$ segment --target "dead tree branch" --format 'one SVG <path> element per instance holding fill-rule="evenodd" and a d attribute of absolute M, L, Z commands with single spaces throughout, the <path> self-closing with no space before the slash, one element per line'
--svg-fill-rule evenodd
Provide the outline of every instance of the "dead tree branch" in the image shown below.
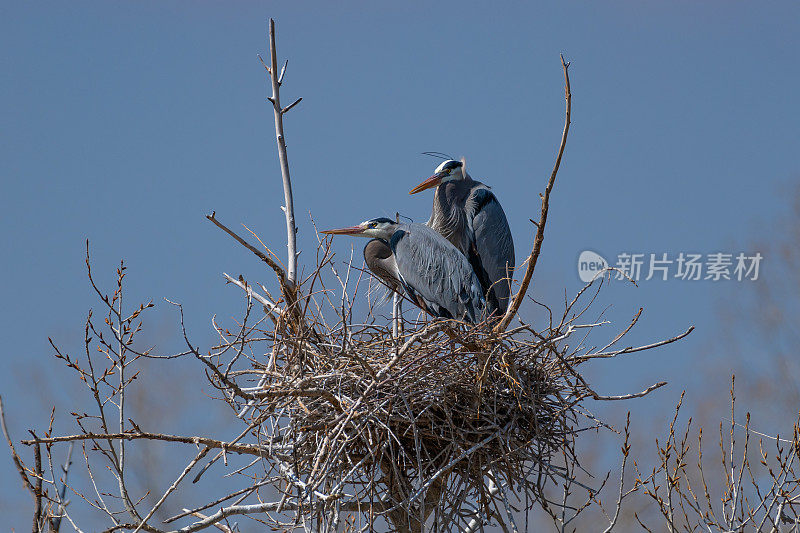
<path fill-rule="evenodd" d="M 189 444 L 197 446 L 202 445 L 212 449 L 224 449 L 228 452 L 239 454 L 251 455 L 260 457 L 269 451 L 261 446 L 246 444 L 240 444 L 227 442 L 207 437 L 195 436 L 185 436 L 147 432 L 135 432 L 103 434 L 88 432 L 79 434 L 46 438 L 40 437 L 20 441 L 27 446 L 34 446 L 40 444 L 50 444 L 89 440 L 123 440 L 127 441 L 140 440 L 162 441 Z"/>
<path fill-rule="evenodd" d="M 560 55 L 564 75 L 566 108 L 565 113 L 565 123 L 554 167 L 544 192 L 541 196 L 541 211 L 536 234 L 532 251 L 526 261 L 527 266 L 518 292 L 513 296 L 506 312 L 495 327 L 495 331 L 500 332 L 506 329 L 518 311 L 526 294 L 536 266 L 544 237 L 545 227 L 548 215 L 550 194 L 553 188 L 566 143 L 570 124 L 571 102 L 571 94 L 568 70 L 569 63 L 564 61 L 563 55 Z"/>
<path fill-rule="evenodd" d="M 288 61 L 284 65 L 279 76 L 276 76 L 277 68 L 277 57 L 274 19 L 270 18 L 269 25 L 270 67 L 268 71 L 271 81 L 272 95 L 269 99 L 273 106 L 277 147 L 284 190 L 285 202 L 283 209 L 286 217 L 287 235 L 287 286 L 294 291 L 297 280 L 297 257 L 299 253 L 296 247 L 296 238 L 297 228 L 295 222 L 292 191 L 283 123 L 283 115 L 299 103 L 301 99 L 297 100 L 285 108 L 281 108 L 280 97 L 280 90 Z"/>

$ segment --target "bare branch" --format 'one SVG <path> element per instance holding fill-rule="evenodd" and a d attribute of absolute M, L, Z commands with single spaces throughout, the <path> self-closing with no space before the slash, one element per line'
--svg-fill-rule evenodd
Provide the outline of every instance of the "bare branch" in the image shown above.
<path fill-rule="evenodd" d="M 170 494 L 176 490 L 179 484 L 191 470 L 208 452 L 211 448 L 207 445 L 194 457 L 184 469 L 178 477 L 142 520 L 138 527 L 132 532 L 137 533 L 161 506 Z"/>
<path fill-rule="evenodd" d="M 277 82 L 280 86 L 283 82 L 283 80 L 286 70 L 286 68 L 288 64 L 288 59 L 286 59 L 282 67 L 278 78 L 278 82 Z"/>
<path fill-rule="evenodd" d="M 691 326 L 687 331 L 674 337 L 646 345 L 637 347 L 628 347 L 623 349 L 610 352 L 591 353 L 584 355 L 574 357 L 572 361 L 582 361 L 601 358 L 610 358 L 625 354 L 648 350 L 673 343 L 689 335 L 694 330 L 694 326 Z"/>
<path fill-rule="evenodd" d="M 283 124 L 283 113 L 298 103 L 299 100 L 287 107 L 285 111 L 281 109 L 280 100 L 280 85 L 283 80 L 283 75 L 285 71 L 286 62 L 279 78 L 274 75 L 277 70 L 276 43 L 275 34 L 275 22 L 271 17 L 269 21 L 270 73 L 272 92 L 271 100 L 273 104 L 276 138 L 285 198 L 285 211 L 287 230 L 287 286 L 294 291 L 297 278 L 297 269 L 296 228 L 291 184 Z"/>
<path fill-rule="evenodd" d="M 267 454 L 267 450 L 261 446 L 245 444 L 235 444 L 207 437 L 195 436 L 184 436 L 158 433 L 144 432 L 111 433 L 107 434 L 87 432 L 86 433 L 55 437 L 38 437 L 20 442 L 27 446 L 34 446 L 40 444 L 53 444 L 61 442 L 67 442 L 89 440 L 99 441 L 104 440 L 146 440 L 161 441 L 191 444 L 196 446 L 203 445 L 215 449 L 224 449 L 229 452 L 248 455 L 263 456 Z"/>
<path fill-rule="evenodd" d="M 281 115 L 285 114 L 286 113 L 302 101 L 302 97 L 299 98 L 289 105 L 280 110 Z"/>
<path fill-rule="evenodd" d="M 517 312 L 526 294 L 536 266 L 541 249 L 548 213 L 550 196 L 560 164 L 566 143 L 570 124 L 571 102 L 571 95 L 568 71 L 569 64 L 565 62 L 562 54 L 561 61 L 564 74 L 566 107 L 565 114 L 565 123 L 554 167 L 544 193 L 541 197 L 541 211 L 533 248 L 531 253 L 526 261 L 527 266 L 518 292 L 513 296 L 506 312 L 495 327 L 495 331 L 500 332 L 506 329 Z"/>
<path fill-rule="evenodd" d="M 69 444 L 66 460 L 64 464 L 61 468 L 63 474 L 61 490 L 58 493 L 59 504 L 58 509 L 59 515 L 53 519 L 55 532 L 58 533 L 63 515 L 66 513 L 66 492 L 69 472 L 72 462 L 72 455 L 74 442 Z"/>
<path fill-rule="evenodd" d="M 246 282 L 238 280 L 223 272 L 223 277 L 229 282 L 239 287 L 254 299 L 263 305 L 266 312 L 270 315 L 275 314 L 279 317 L 285 311 L 279 306 L 270 301 L 266 298 L 251 288 Z"/>
<path fill-rule="evenodd" d="M 206 215 L 207 219 L 212 222 L 218 227 L 224 231 L 242 245 L 253 253 L 269 266 L 275 273 L 282 287 L 286 286 L 286 274 L 282 267 L 279 265 L 271 258 L 250 244 L 237 234 L 219 221 L 215 216 L 215 211 L 210 215 Z"/>
<path fill-rule="evenodd" d="M 13 461 L 22 480 L 24 487 L 33 494 L 34 492 L 34 488 L 27 475 L 21 459 L 17 453 L 9 434 L 6 424 L 5 415 L 3 408 L 2 396 L 0 396 L 0 423 L 8 445 L 11 452 Z"/>

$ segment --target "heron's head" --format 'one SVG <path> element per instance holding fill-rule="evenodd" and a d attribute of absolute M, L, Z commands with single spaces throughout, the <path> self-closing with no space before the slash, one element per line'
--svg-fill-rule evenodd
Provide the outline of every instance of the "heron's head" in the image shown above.
<path fill-rule="evenodd" d="M 449 181 L 466 179 L 466 174 L 463 161 L 450 160 L 446 160 L 439 165 L 432 176 L 411 190 L 410 195 L 427 189 L 432 188 Z"/>
<path fill-rule="evenodd" d="M 386 240 L 390 239 L 395 230 L 397 223 L 385 217 L 380 217 L 365 221 L 355 226 L 322 231 L 321 233 L 331 235 L 351 235 L 372 238 L 378 238 Z"/>

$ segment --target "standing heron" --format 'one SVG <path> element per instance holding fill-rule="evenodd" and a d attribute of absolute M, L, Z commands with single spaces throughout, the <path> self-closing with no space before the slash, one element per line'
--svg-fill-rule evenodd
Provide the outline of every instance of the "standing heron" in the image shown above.
<path fill-rule="evenodd" d="M 468 261 L 454 246 L 435 231 L 425 225 L 397 223 L 387 218 L 375 218 L 347 228 L 328 230 L 321 233 L 333 235 L 350 235 L 373 238 L 364 248 L 364 258 L 369 269 L 390 288 L 400 293 L 405 293 L 411 301 L 433 316 L 458 319 L 473 323 L 480 322 L 484 318 L 485 301 L 481 284 Z"/>
<path fill-rule="evenodd" d="M 499 202 L 488 186 L 471 178 L 464 167 L 464 162 L 450 159 L 440 164 L 432 176 L 411 190 L 410 195 L 436 186 L 431 216 L 426 224 L 441 234 L 466 256 L 478 277 L 486 295 L 487 313 L 505 313 L 511 291 L 511 279 L 515 264 L 515 256 L 512 235 L 504 212 Z"/>

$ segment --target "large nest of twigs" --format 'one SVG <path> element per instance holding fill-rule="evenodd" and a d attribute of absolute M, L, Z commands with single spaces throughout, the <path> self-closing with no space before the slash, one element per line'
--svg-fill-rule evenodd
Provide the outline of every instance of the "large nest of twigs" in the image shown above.
<path fill-rule="evenodd" d="M 356 464 L 360 474 L 347 480 L 352 487 L 368 487 L 376 481 L 370 473 L 377 469 L 381 477 L 399 476 L 396 495 L 414 499 L 415 494 L 403 494 L 403 478 L 424 479 L 455 501 L 466 492 L 476 494 L 483 491 L 487 472 L 498 474 L 536 499 L 540 492 L 554 451 L 571 451 L 571 438 L 575 423 L 576 384 L 559 360 L 555 346 L 546 340 L 534 341 L 522 328 L 501 336 L 487 335 L 487 327 L 468 328 L 462 324 L 444 322 L 422 325 L 396 339 L 390 327 L 337 328 L 318 340 L 277 337 L 278 351 L 290 357 L 273 359 L 255 396 L 264 399 L 255 412 L 264 414 L 280 426 L 279 441 L 295 443 L 297 474 L 305 478 L 324 474 L 340 480 Z M 521 483 L 534 470 L 545 474 L 538 485 Z"/>
<path fill-rule="evenodd" d="M 545 327 L 537 329 L 525 323 L 501 332 L 491 321 L 473 327 L 456 320 L 427 320 L 416 311 L 406 310 L 405 330 L 394 327 L 385 307 L 367 299 L 367 309 L 354 305 L 364 280 L 348 281 L 359 270 L 348 265 L 344 281 L 333 266 L 329 241 L 320 243 L 317 269 L 301 285 L 299 300 L 264 297 L 241 280 L 228 279 L 247 291 L 247 314 L 235 333 L 218 327 L 224 341 L 213 379 L 249 423 L 261 446 L 268 451 L 268 471 L 281 503 L 268 508 L 327 522 L 345 514 L 356 529 L 383 517 L 392 529 L 412 532 L 431 519 L 439 531 L 488 523 L 519 507 L 547 506 L 546 489 L 551 482 L 570 479 L 577 463 L 574 451 L 575 434 L 601 424 L 585 410 L 584 397 L 600 399 L 576 370 L 584 361 L 612 356 L 637 349 L 609 350 L 631 327 L 600 349 L 585 346 L 583 338 L 572 347 L 566 344 L 572 335 L 601 325 L 578 322 L 593 302 L 604 278 L 586 286 L 558 315 L 549 310 Z M 265 318 L 251 325 L 255 301 L 264 303 L 271 325 L 264 328 Z M 342 289 L 330 290 L 324 284 L 336 278 Z M 657 384 L 640 393 L 612 399 L 641 396 L 663 384 Z M 226 364 L 223 354 L 231 349 L 237 354 Z M 247 357 L 250 369 L 241 368 Z"/>

